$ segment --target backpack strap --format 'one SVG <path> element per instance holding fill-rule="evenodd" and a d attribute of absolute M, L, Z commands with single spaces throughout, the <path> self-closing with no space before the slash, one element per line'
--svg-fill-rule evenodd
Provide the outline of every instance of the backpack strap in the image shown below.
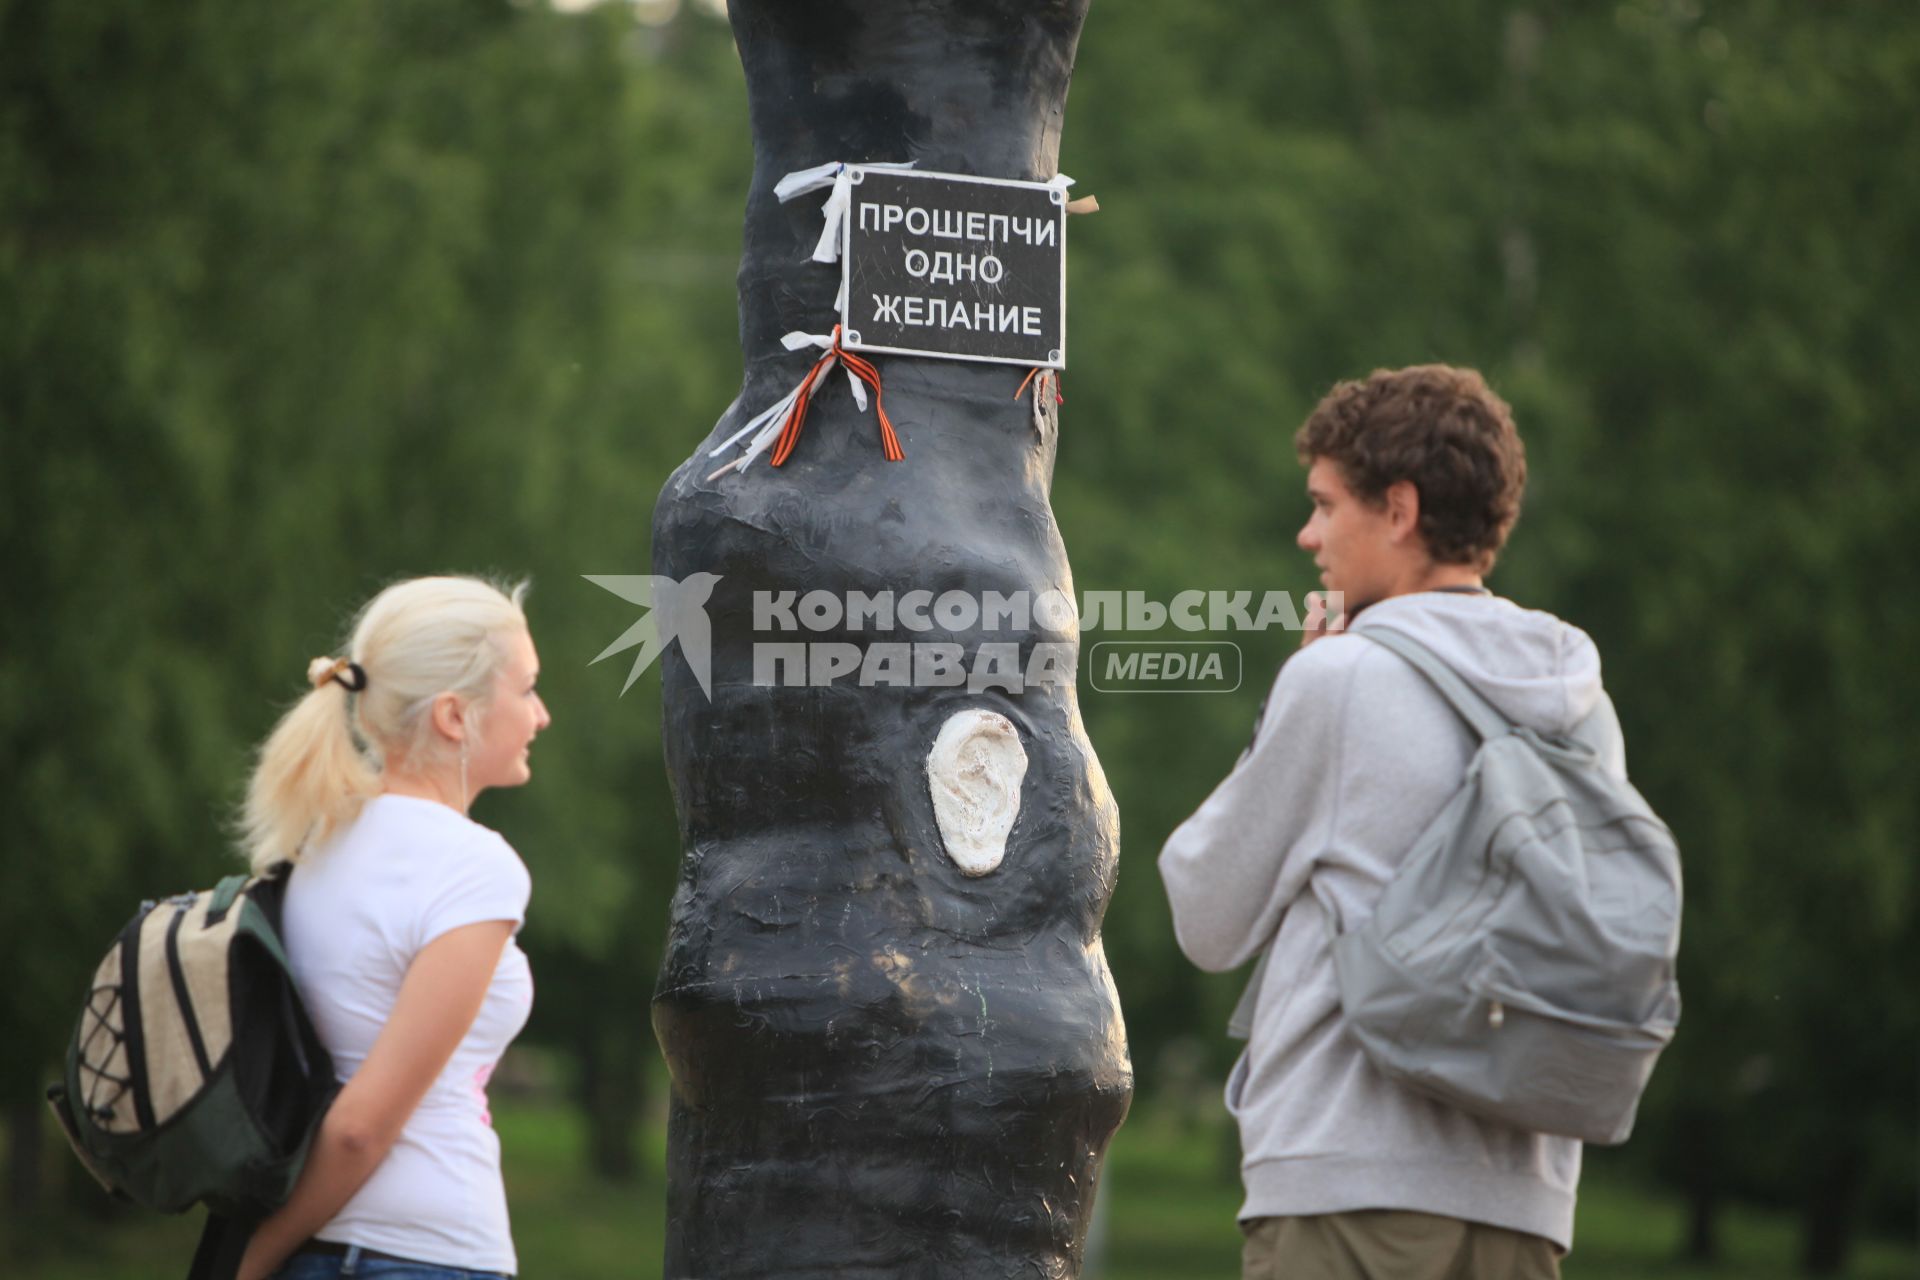
<path fill-rule="evenodd" d="M 242 894 L 257 884 L 269 891 L 277 887 L 283 889 L 292 872 L 293 863 L 283 860 L 271 865 L 264 871 L 255 875 L 241 874 L 230 875 L 221 879 L 212 891 L 206 919 L 207 926 L 220 923 Z M 275 919 L 276 928 L 278 923 L 276 914 Z"/>
<path fill-rule="evenodd" d="M 1477 692 L 1446 663 L 1423 644 L 1403 632 L 1382 625 L 1355 628 L 1350 634 L 1363 635 L 1402 657 L 1425 677 L 1484 741 L 1505 736 L 1513 731 L 1514 725 Z M 1250 1039 L 1261 990 L 1272 955 L 1271 940 L 1263 950 L 1227 1023 L 1229 1036 L 1242 1040 Z M 1334 924 L 1335 933 L 1340 931 L 1337 920 Z"/>
<path fill-rule="evenodd" d="M 1272 957 L 1273 939 L 1269 941 L 1262 949 L 1258 960 L 1229 1018 L 1226 1033 L 1232 1038 L 1244 1041 L 1250 1040 L 1262 985 Z"/>
<path fill-rule="evenodd" d="M 253 877 L 243 874 L 236 874 L 225 877 L 218 883 L 213 891 L 206 918 L 207 925 L 217 924 L 223 919 Z"/>
<path fill-rule="evenodd" d="M 1515 728 L 1511 722 L 1425 645 L 1404 632 L 1386 626 L 1361 626 L 1350 634 L 1362 635 L 1401 656 L 1430 682 L 1485 742 L 1510 734 Z"/>

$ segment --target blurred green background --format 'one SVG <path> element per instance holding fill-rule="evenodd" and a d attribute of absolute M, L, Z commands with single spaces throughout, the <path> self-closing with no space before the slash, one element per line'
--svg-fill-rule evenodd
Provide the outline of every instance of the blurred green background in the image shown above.
<path fill-rule="evenodd" d="M 1914 784 L 1920 467 L 1920 28 L 1909 6 L 1856 0 L 1625 0 L 1621 3 L 1096 0 L 1081 46 L 1060 162 L 1105 208 L 1071 225 L 1072 350 L 1054 501 L 1081 591 L 1309 590 L 1313 572 L 1291 539 L 1306 511 L 1290 433 L 1334 379 L 1428 359 L 1478 365 L 1517 408 L 1533 471 L 1528 506 L 1494 586 L 1588 628 L 1603 651 L 1638 783 L 1678 832 L 1686 860 L 1685 1020 L 1625 1149 L 1591 1153 L 1570 1276 L 1914 1275 L 1918 1155 Z M 620 698 L 626 661 L 587 665 L 634 613 L 581 574 L 647 572 L 653 497 L 739 389 L 734 279 L 750 160 L 742 76 L 717 1 L 547 5 L 539 0 L 284 0 L 276 5 L 0 0 L 0 810 L 8 821 L 0 867 L 0 1274 L 56 1278 L 179 1274 L 192 1224 L 116 1212 L 77 1171 L 40 1105 L 97 954 L 140 898 L 206 884 L 235 865 L 225 833 L 251 750 L 355 605 L 394 577 L 446 570 L 528 575 L 553 727 L 540 741 L 535 785 L 479 804 L 534 868 L 535 1022 L 502 1077 L 502 1128 L 527 1276 L 657 1275 L 663 1088 L 646 1013 L 678 853 L 651 675 Z M 1232 1052 L 1220 1031 L 1240 979 L 1197 974 L 1177 954 L 1153 861 L 1162 839 L 1233 763 L 1290 633 L 1240 633 L 1249 678 L 1233 696 L 1137 697 L 1081 689 L 1087 724 L 1123 811 L 1123 864 L 1105 935 L 1131 1034 L 1140 1102 L 1116 1142 L 1100 1236 L 1110 1277 L 1232 1274 L 1235 1153 L 1214 1093 Z"/>

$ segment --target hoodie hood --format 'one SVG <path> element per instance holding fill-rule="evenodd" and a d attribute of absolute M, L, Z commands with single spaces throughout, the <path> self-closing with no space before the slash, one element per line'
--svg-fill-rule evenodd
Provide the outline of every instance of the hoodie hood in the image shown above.
<path fill-rule="evenodd" d="M 1549 734 L 1567 734 L 1596 707 L 1602 695 L 1601 666 L 1597 648 L 1586 632 L 1547 613 L 1521 607 L 1499 596 L 1428 591 L 1388 598 L 1364 609 L 1354 620 L 1353 630 L 1361 633 L 1372 627 L 1392 627 L 1425 644 L 1512 722 Z"/>

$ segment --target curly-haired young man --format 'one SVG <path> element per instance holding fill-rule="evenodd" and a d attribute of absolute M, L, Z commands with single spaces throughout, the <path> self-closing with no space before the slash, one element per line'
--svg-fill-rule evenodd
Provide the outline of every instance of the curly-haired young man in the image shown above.
<path fill-rule="evenodd" d="M 1243 1136 L 1245 1277 L 1525 1278 L 1558 1276 L 1558 1258 L 1570 1247 L 1580 1143 L 1483 1121 L 1402 1087 L 1377 1073 L 1342 1023 L 1332 960 L 1332 939 L 1368 916 L 1406 850 L 1460 785 L 1476 739 L 1417 670 L 1386 648 L 1349 633 L 1387 625 L 1422 640 L 1514 722 L 1586 739 L 1623 771 L 1621 738 L 1590 638 L 1561 620 L 1490 594 L 1483 583 L 1518 516 L 1527 469 L 1510 409 L 1474 371 L 1430 364 L 1336 385 L 1295 435 L 1313 512 L 1297 537 L 1345 613 L 1312 632 L 1276 678 L 1249 751 L 1194 814 L 1171 835 L 1159 859 L 1181 948 L 1203 970 L 1228 971 L 1264 952 L 1247 1045 L 1228 1080 L 1227 1101 Z"/>

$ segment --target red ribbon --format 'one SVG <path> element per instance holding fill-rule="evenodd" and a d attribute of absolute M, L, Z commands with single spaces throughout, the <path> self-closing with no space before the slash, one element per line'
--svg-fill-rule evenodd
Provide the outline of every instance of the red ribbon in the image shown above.
<path fill-rule="evenodd" d="M 1046 371 L 1044 367 L 1033 367 L 1023 380 L 1013 399 L 1017 401 L 1025 394 L 1029 384 L 1033 382 L 1036 376 Z M 1063 379 L 1056 374 L 1054 385 L 1055 390 L 1056 404 L 1064 404 L 1064 397 L 1062 387 Z"/>
<path fill-rule="evenodd" d="M 883 407 L 880 376 L 872 363 L 840 346 L 841 326 L 835 325 L 832 336 L 832 345 L 818 360 L 803 380 L 794 403 L 783 422 L 780 434 L 771 453 L 770 462 L 775 468 L 783 465 L 797 445 L 810 404 L 811 396 L 819 380 L 838 362 L 844 363 L 850 373 L 872 388 L 884 456 L 889 461 L 903 461 L 904 454 L 893 426 Z"/>

